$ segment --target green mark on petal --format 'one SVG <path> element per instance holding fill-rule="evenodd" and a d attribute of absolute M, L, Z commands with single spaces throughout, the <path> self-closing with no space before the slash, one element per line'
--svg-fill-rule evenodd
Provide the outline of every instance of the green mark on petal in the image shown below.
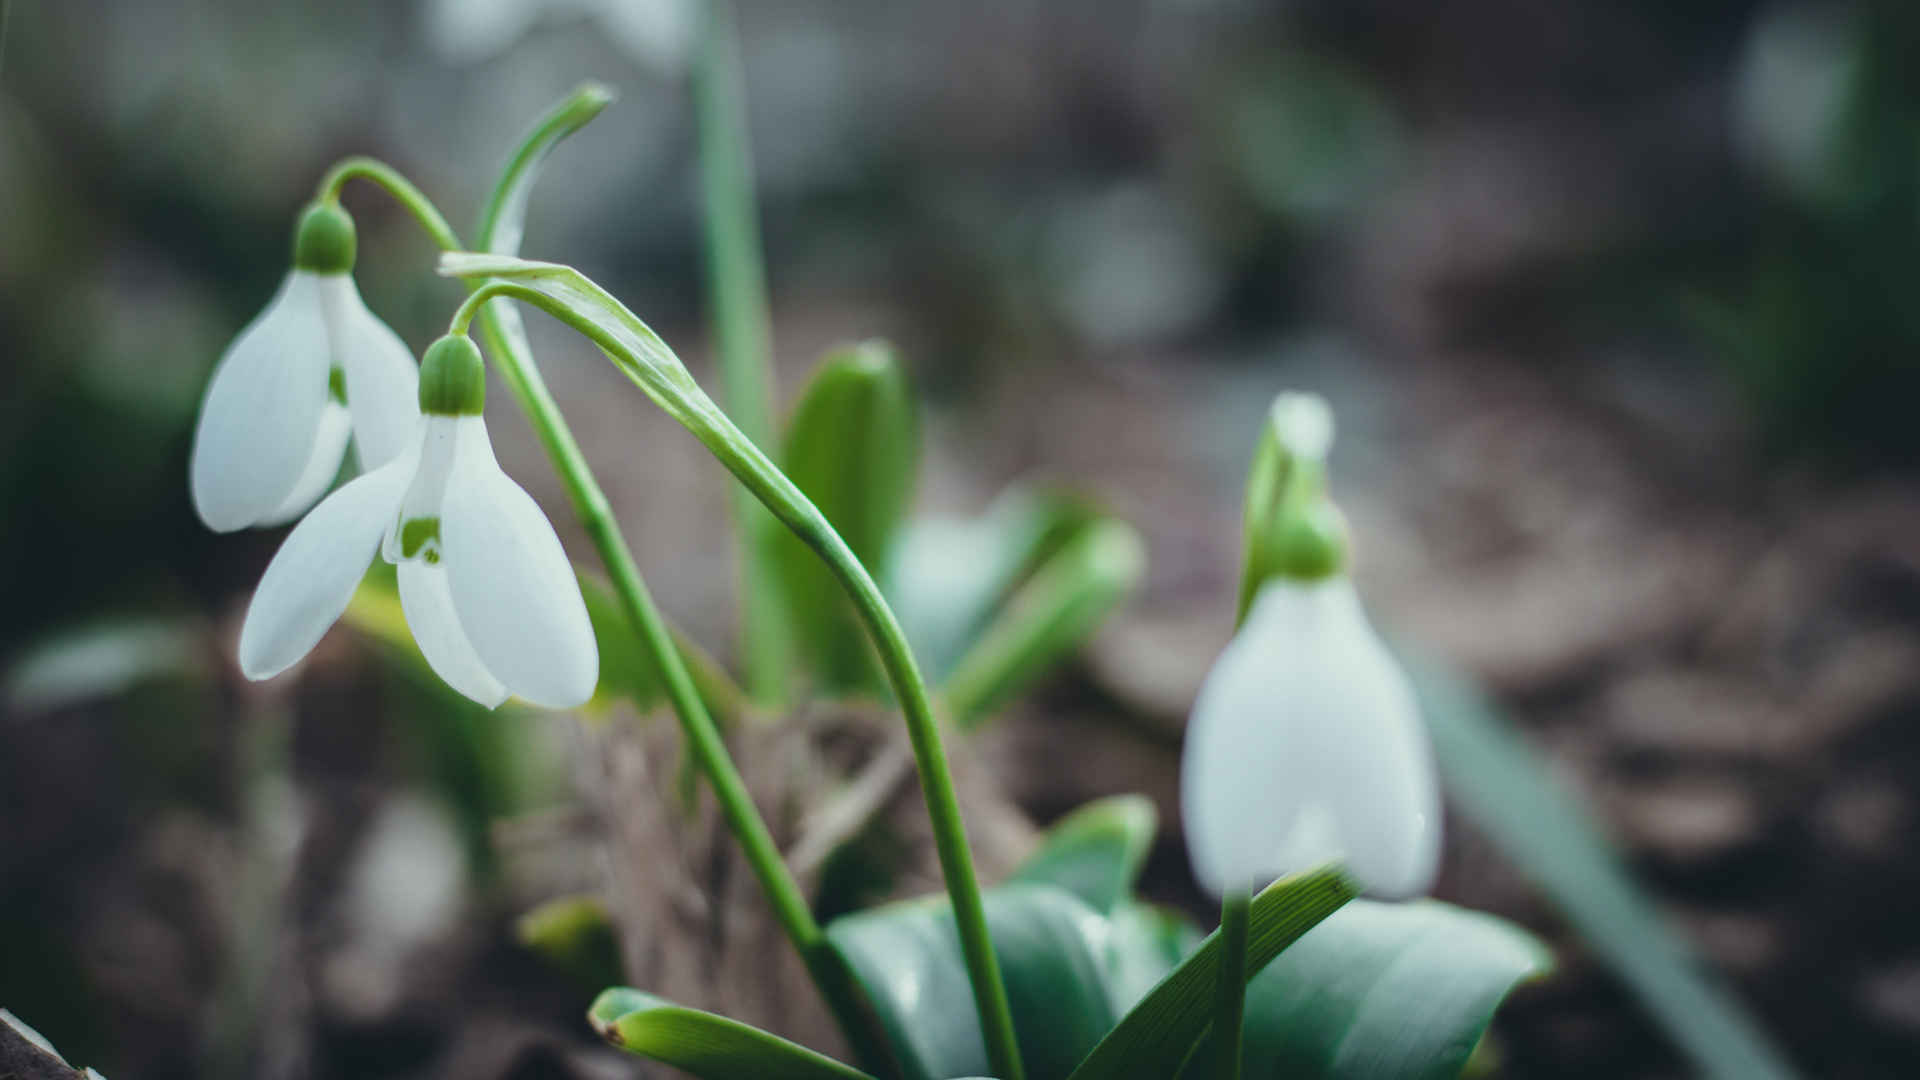
<path fill-rule="evenodd" d="M 330 400 L 343 406 L 347 404 L 346 388 L 344 373 L 341 368 L 336 367 L 329 370 L 328 379 L 328 396 Z"/>
<path fill-rule="evenodd" d="M 401 551 L 403 558 L 410 559 L 419 556 L 430 564 L 438 564 L 440 557 L 439 519 L 435 517 L 409 519 L 403 522 L 401 528 Z"/>

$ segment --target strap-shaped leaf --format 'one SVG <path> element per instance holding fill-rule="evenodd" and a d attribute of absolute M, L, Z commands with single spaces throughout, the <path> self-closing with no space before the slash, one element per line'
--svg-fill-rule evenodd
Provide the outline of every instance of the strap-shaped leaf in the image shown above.
<path fill-rule="evenodd" d="M 951 912 L 944 898 L 927 898 L 882 906 L 836 920 L 827 929 L 827 939 L 855 972 L 892 1046 L 904 1080 L 934 1080 L 989 1072 L 986 1051 Z M 1114 1015 L 1104 983 L 1105 919 L 1067 892 L 1047 886 L 1015 883 L 990 891 L 985 898 L 986 916 L 1010 1002 L 1027 1080 L 1060 1080 L 1113 1024 Z"/>
<path fill-rule="evenodd" d="M 872 1080 L 865 1073 L 792 1042 L 729 1018 L 676 1004 L 635 989 L 618 987 L 604 991 L 589 1009 L 588 1017 L 595 1030 L 609 1043 L 628 1052 L 679 1068 L 702 1080 L 764 1080 L 775 1076 L 787 1080 Z"/>
<path fill-rule="evenodd" d="M 1049 829 L 1039 849 L 1014 870 L 1009 881 L 1051 885 L 1064 889 L 1101 913 L 1111 913 L 1131 892 L 1157 831 L 1157 814 L 1151 801 L 1140 795 L 1122 795 L 1101 799 L 1076 809 Z"/>
<path fill-rule="evenodd" d="M 1071 1080 L 1118 1080 L 1122 1078 L 1175 1076 L 1210 1021 L 1216 986 L 1218 959 L 1218 931 L 1161 981 L 1109 1032 L 1071 1074 Z M 1351 900 L 1356 893 L 1337 868 L 1327 867 L 1278 880 L 1254 898 L 1249 921 L 1247 970 L 1251 977 L 1309 930 Z"/>
<path fill-rule="evenodd" d="M 1395 905 L 1358 899 L 1313 928 L 1248 984 L 1243 1075 L 1252 1080 L 1347 1078 L 1354 1080 L 1450 1080 L 1460 1074 L 1500 1003 L 1519 981 L 1547 972 L 1553 963 L 1546 949 L 1528 933 L 1497 917 L 1431 901 Z M 1212 1076 L 1214 1047 L 1210 1036 L 1181 1076 L 1195 1080 Z"/>
<path fill-rule="evenodd" d="M 818 507 L 871 574 L 880 575 L 910 502 L 917 460 L 917 433 L 913 402 L 902 368 L 892 348 L 882 342 L 868 342 L 832 350 L 812 377 L 794 409 L 786 431 L 781 464 L 791 479 Z M 822 688 L 831 691 L 876 689 L 882 684 L 877 663 L 845 596 L 818 558 L 795 535 L 782 529 L 778 546 L 780 574 L 785 587 L 797 644 L 812 665 Z"/>
<path fill-rule="evenodd" d="M 1644 1001 L 1652 1015 L 1706 1075 L 1725 1079 L 1764 1080 L 1794 1076 L 1793 1070 L 1761 1030 L 1699 966 L 1690 948 L 1663 923 L 1591 820 L 1551 778 L 1551 772 L 1470 684 L 1432 663 L 1403 653 L 1402 659 L 1420 699 L 1444 782 L 1463 815 L 1473 820 L 1555 903 L 1598 953 Z"/>
<path fill-rule="evenodd" d="M 1017 485 L 1001 493 L 983 514 L 971 519 L 924 517 L 908 522 L 895 548 L 884 579 L 887 593 L 928 673 L 937 679 L 944 678 L 1016 585 L 1098 514 L 1078 498 L 1040 494 Z"/>
<path fill-rule="evenodd" d="M 941 690 L 956 725 L 972 728 L 1049 668 L 1080 647 L 1138 583 L 1145 570 L 1145 548 L 1137 530 L 1118 519 L 1100 518 L 1088 523 L 1041 563 L 945 679 Z"/>

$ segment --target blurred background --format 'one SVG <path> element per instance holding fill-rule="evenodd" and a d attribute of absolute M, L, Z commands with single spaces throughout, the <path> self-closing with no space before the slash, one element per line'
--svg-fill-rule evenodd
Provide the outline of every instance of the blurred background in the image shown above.
<path fill-rule="evenodd" d="M 1332 479 L 1357 535 L 1357 579 L 1381 627 L 1478 677 L 1596 815 L 1664 908 L 1810 1075 L 1859 1078 L 1920 1073 L 1920 929 L 1911 917 L 1920 765 L 1920 305 L 1912 298 L 1920 203 L 1920 12 L 1910 2 L 1243 0 L 1026 0 L 990 5 L 791 2 L 738 5 L 783 401 L 832 343 L 881 335 L 899 344 L 923 401 L 922 513 L 977 514 L 1008 481 L 1036 478 L 1091 494 L 1147 536 L 1148 579 L 1085 653 L 982 735 L 980 753 L 1012 799 L 1041 823 L 1098 794 L 1142 790 L 1163 808 L 1146 891 L 1197 908 L 1175 817 L 1180 725 L 1200 679 L 1232 628 L 1242 480 L 1267 401 L 1285 387 L 1322 391 L 1340 416 Z M 187 502 L 186 457 L 199 395 L 218 355 L 285 273 L 293 216 L 335 158 L 373 153 L 418 181 L 464 230 L 524 126 L 586 75 L 614 84 L 622 100 L 564 148 L 533 198 L 526 254 L 578 264 L 653 324 L 710 386 L 687 67 L 695 14 L 680 0 L 285 4 L 14 1 L 0 6 L 0 984 L 0 1001 L 109 1077 L 627 1076 L 580 1021 L 589 995 L 514 947 L 510 925 L 528 891 L 508 857 L 514 827 L 553 828 L 579 801 L 575 718 L 456 709 L 352 630 L 335 631 L 298 677 L 249 686 L 231 663 L 239 616 L 279 534 L 209 534 Z M 733 639 L 735 569 L 719 468 L 589 349 L 535 320 L 535 348 L 666 610 L 722 657 Z M 1561 973 L 1517 996 L 1495 1026 L 1509 1075 L 1676 1077 L 1687 1069 L 1628 994 L 1471 828 L 1454 829 L 1438 895 L 1516 918 L 1560 946 Z M 416 349 L 434 338 L 461 294 L 413 223 L 370 187 L 352 187 L 362 294 Z M 590 559 L 550 467 L 504 393 L 488 409 L 503 465 L 545 505 L 577 559 Z"/>

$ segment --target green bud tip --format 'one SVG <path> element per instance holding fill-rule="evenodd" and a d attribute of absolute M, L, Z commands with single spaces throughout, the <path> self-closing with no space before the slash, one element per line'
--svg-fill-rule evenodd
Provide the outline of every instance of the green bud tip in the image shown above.
<path fill-rule="evenodd" d="M 480 353 L 474 342 L 467 336 L 450 334 L 435 341 L 425 352 L 420 369 L 419 388 L 419 404 L 422 412 L 428 415 L 456 416 L 481 414 L 485 398 L 485 373 Z"/>
<path fill-rule="evenodd" d="M 337 203 L 317 202 L 308 206 L 299 219 L 296 231 L 293 261 L 296 269 L 322 274 L 348 274 L 354 266 L 357 245 L 355 229 L 352 219 Z"/>
<path fill-rule="evenodd" d="M 1344 516 L 1334 504 L 1322 497 L 1282 519 L 1267 538 L 1266 566 L 1272 575 L 1300 581 L 1318 581 L 1337 574 L 1345 569 L 1349 546 L 1348 529 Z"/>

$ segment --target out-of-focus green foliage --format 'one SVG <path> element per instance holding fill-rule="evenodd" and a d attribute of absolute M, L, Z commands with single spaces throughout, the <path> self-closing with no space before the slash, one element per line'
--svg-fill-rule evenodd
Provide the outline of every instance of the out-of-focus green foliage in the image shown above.
<path fill-rule="evenodd" d="M 918 457 L 918 434 L 914 403 L 896 353 L 882 342 L 867 342 L 830 351 L 808 383 L 788 422 L 781 458 L 782 469 L 825 515 L 869 572 L 879 579 L 911 502 Z M 828 693 L 877 690 L 883 683 L 872 651 L 846 597 L 819 558 L 792 533 L 783 529 L 777 550 L 779 577 L 784 585 L 797 651 L 811 664 L 817 687 Z"/>

